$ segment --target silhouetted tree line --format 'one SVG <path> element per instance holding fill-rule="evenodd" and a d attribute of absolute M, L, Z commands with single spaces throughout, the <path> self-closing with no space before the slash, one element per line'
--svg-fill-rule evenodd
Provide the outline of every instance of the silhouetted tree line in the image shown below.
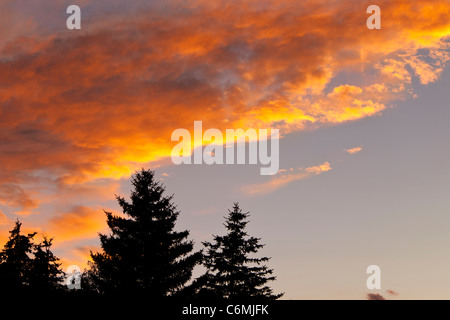
<path fill-rule="evenodd" d="M 275 294 L 267 283 L 274 280 L 273 271 L 263 264 L 270 259 L 253 257 L 263 246 L 258 238 L 248 236 L 245 230 L 248 222 L 248 213 L 243 212 L 237 202 L 229 212 L 224 225 L 227 230 L 226 236 L 214 236 L 213 242 L 203 242 L 204 250 L 194 252 L 194 242 L 188 239 L 189 231 L 175 232 L 174 228 L 179 212 L 173 202 L 173 196 L 165 196 L 165 186 L 156 180 L 154 172 L 150 170 L 142 170 L 132 177 L 133 188 L 129 202 L 119 196 L 115 196 L 124 214 L 119 216 L 106 212 L 107 224 L 110 230 L 110 234 L 99 234 L 102 252 L 91 253 L 92 261 L 88 262 L 89 267 L 81 274 L 81 290 L 69 290 L 66 284 L 67 275 L 61 270 L 59 259 L 51 252 L 52 240 L 45 237 L 41 243 L 35 244 L 33 240 L 36 234 L 21 235 L 21 224 L 18 220 L 10 233 L 9 239 L 0 254 L 0 290 L 23 292 L 28 291 L 34 292 L 73 293 L 80 295 L 134 295 L 152 298 L 211 299 L 267 299 L 271 300 L 278 299 L 283 294 Z M 206 270 L 204 274 L 192 280 L 193 268 L 201 264 Z"/>
<path fill-rule="evenodd" d="M 34 291 L 45 292 L 54 292 L 58 290 L 64 290 L 63 283 L 64 274 L 60 267 L 59 258 L 55 257 L 51 250 L 52 240 L 45 237 L 41 243 L 35 244 L 34 239 L 36 232 L 25 235 L 21 235 L 21 223 L 17 220 L 14 227 L 10 232 L 10 236 L 3 249 L 0 253 L 0 290 L 10 292 L 30 292 Z"/>

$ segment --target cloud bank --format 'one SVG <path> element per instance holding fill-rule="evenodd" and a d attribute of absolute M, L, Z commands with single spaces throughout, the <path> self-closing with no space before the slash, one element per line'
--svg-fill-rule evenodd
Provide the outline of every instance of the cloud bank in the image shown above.
<path fill-rule="evenodd" d="M 178 128 L 190 128 L 194 120 L 202 120 L 205 126 L 222 130 L 229 128 L 279 128 L 284 136 L 294 131 L 314 129 L 378 115 L 397 100 L 414 97 L 413 79 L 424 85 L 437 81 L 450 59 L 450 4 L 447 0 L 394 1 L 382 0 L 377 3 L 382 9 L 382 30 L 367 30 L 366 25 L 368 1 L 337 1 L 314 0 L 302 1 L 168 1 L 128 2 L 126 7 L 119 1 L 83 1 L 82 10 L 86 16 L 81 32 L 65 31 L 65 15 L 53 19 L 54 12 L 64 12 L 62 4 L 46 0 L 20 11 L 23 1 L 3 1 L 0 7 L 0 204 L 22 214 L 40 213 L 43 206 L 55 202 L 71 211 L 76 197 L 68 195 L 67 190 L 85 190 L 88 183 L 93 196 L 113 180 L 127 177 L 144 163 L 153 162 L 169 157 L 173 144 L 170 140 L 171 132 Z M 273 190 L 314 173 L 307 171 L 275 178 L 266 185 L 252 187 L 253 193 L 268 189 Z M 74 214 L 91 216 L 86 209 L 76 209 Z M 95 233 L 90 224 L 82 227 L 95 238 Z M 62 223 L 55 217 L 53 224 Z"/>

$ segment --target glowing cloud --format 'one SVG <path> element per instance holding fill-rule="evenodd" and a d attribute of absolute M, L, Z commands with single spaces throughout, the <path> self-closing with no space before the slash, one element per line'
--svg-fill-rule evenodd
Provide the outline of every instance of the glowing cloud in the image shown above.
<path fill-rule="evenodd" d="M 345 151 L 350 154 L 355 154 L 361 151 L 362 149 L 362 147 L 353 147 L 355 148 L 346 149 Z"/>
<path fill-rule="evenodd" d="M 258 184 L 254 184 L 245 186 L 241 189 L 245 194 L 250 195 L 261 195 L 270 193 L 275 191 L 283 187 L 292 182 L 304 179 L 309 177 L 313 175 L 318 175 L 324 172 L 330 171 L 332 169 L 329 163 L 327 162 L 320 165 L 309 167 L 305 169 L 292 170 L 286 173 L 286 170 L 280 170 L 279 173 L 280 175 L 273 178 L 269 181 Z"/>
<path fill-rule="evenodd" d="M 397 292 L 393 290 L 386 290 L 386 293 L 389 295 L 393 296 L 397 296 L 399 295 L 398 292 Z"/>
<path fill-rule="evenodd" d="M 125 11 L 120 15 L 106 16 L 75 36 L 64 31 L 32 33 L 15 22 L 14 30 L 0 45 L 0 138 L 2 142 L 0 175 L 20 184 L 34 171 L 41 169 L 63 178 L 68 185 L 104 177 L 115 178 L 127 177 L 142 164 L 169 156 L 171 149 L 170 133 L 176 128 L 186 127 L 196 119 L 204 120 L 205 125 L 222 130 L 229 127 L 252 128 L 278 127 L 286 133 L 327 124 L 337 124 L 379 114 L 395 99 L 403 99 L 412 93 L 411 79 L 416 75 L 423 84 L 436 81 L 449 60 L 450 5 L 446 0 L 398 1 L 378 1 L 383 10 L 383 29 L 375 31 L 365 28 L 365 4 L 348 0 L 334 2 L 316 0 L 307 2 L 289 1 L 267 1 L 262 4 L 256 1 L 208 3 L 188 0 L 181 11 L 179 1 L 168 1 L 164 6 L 153 3 L 151 9 L 143 7 L 140 14 Z M 350 72 L 365 85 L 344 84 L 333 87 L 328 86 L 343 71 Z M 1 19 L 14 3 L 9 1 Z M 410 12 L 414 12 L 414 24 L 410 18 Z M 117 22 L 128 18 L 127 24 Z"/>
<path fill-rule="evenodd" d="M 446 0 L 381 0 L 376 3 L 383 9 L 382 30 L 367 30 L 366 25 L 366 2 L 352 0 L 332 1 L 322 0 L 300 1 L 208 1 L 199 0 L 152 2 L 126 1 L 130 9 L 120 6 L 89 20 L 89 27 L 75 34 L 54 26 L 45 9 L 64 4 L 48 0 L 40 1 L 29 10 L 18 10 L 17 0 L 0 3 L 0 203 L 18 214 L 34 213 L 50 202 L 70 209 L 77 199 L 68 190 L 83 191 L 88 183 L 111 185 L 111 180 L 126 178 L 144 163 L 162 161 L 170 156 L 173 144 L 170 138 L 173 129 L 190 127 L 194 120 L 202 120 L 205 126 L 223 131 L 228 128 L 278 128 L 283 136 L 294 131 L 315 129 L 379 115 L 396 100 L 414 97 L 413 78 L 427 85 L 437 80 L 450 61 L 450 3 Z M 51 223 L 58 239 L 73 239 L 94 236 L 105 217 L 99 218 L 86 208 L 78 208 L 70 213 L 52 218 Z M 260 194 L 322 171 L 310 170 L 276 177 L 268 183 L 246 190 L 251 194 Z M 352 83 L 343 82 L 340 75 L 351 75 Z M 93 10 L 105 6 L 96 1 Z M 28 187 L 31 182 L 34 186 L 31 194 Z"/>
<path fill-rule="evenodd" d="M 90 238 L 96 238 L 99 231 L 106 228 L 105 216 L 104 211 L 83 206 L 76 206 L 71 211 L 55 217 L 50 220 L 48 231 L 51 236 L 55 238 L 55 241 L 61 242 L 62 241 L 67 241 L 75 239 Z"/>

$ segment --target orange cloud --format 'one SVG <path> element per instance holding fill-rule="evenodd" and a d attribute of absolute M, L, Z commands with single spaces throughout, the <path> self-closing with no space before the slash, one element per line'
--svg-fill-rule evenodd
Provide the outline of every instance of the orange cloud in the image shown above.
<path fill-rule="evenodd" d="M 346 149 L 345 151 L 350 154 L 355 154 L 361 151 L 362 149 L 362 147 L 353 147 L 355 148 Z"/>
<path fill-rule="evenodd" d="M 55 244 L 65 241 L 93 238 L 98 237 L 98 232 L 106 228 L 105 215 L 103 211 L 98 209 L 95 209 L 83 206 L 76 206 L 69 212 L 53 217 L 50 221 L 47 230 L 50 236 L 55 238 Z"/>
<path fill-rule="evenodd" d="M 324 163 L 324 164 L 317 166 L 309 167 L 304 170 L 308 173 L 315 174 L 319 174 L 323 172 L 325 172 L 331 170 L 331 167 L 329 163 L 327 162 Z"/>
<path fill-rule="evenodd" d="M 292 182 L 304 179 L 309 177 L 313 175 L 318 175 L 324 172 L 330 171 L 331 169 L 330 163 L 326 162 L 322 164 L 317 166 L 312 166 L 303 170 L 299 168 L 300 172 L 296 172 L 292 173 L 294 170 L 289 170 L 291 171 L 285 174 L 286 170 L 280 170 L 279 172 L 281 175 L 276 176 L 272 178 L 267 182 L 262 183 L 243 186 L 241 189 L 245 194 L 250 195 L 261 195 L 270 193 L 275 191 L 283 187 Z"/>
<path fill-rule="evenodd" d="M 90 255 L 90 251 L 97 252 L 101 249 L 96 246 L 79 246 L 64 252 L 64 257 L 61 258 L 62 268 L 63 271 L 66 271 L 69 266 L 74 265 L 79 266 L 81 270 L 88 268 L 88 261 L 91 261 Z"/>
<path fill-rule="evenodd" d="M 192 128 L 194 120 L 202 120 L 205 128 L 279 128 L 283 136 L 293 131 L 313 129 L 379 115 L 395 101 L 413 96 L 412 80 L 416 77 L 423 85 L 436 81 L 450 61 L 450 3 L 446 0 L 381 0 L 377 3 L 382 9 L 382 30 L 370 30 L 366 28 L 368 2 L 348 0 L 269 1 L 168 1 L 148 7 L 141 3 L 138 10 L 110 12 L 88 21 L 87 27 L 76 33 L 51 25 L 41 27 L 46 20 L 46 10 L 36 8 L 33 19 L 17 7 L 16 2 L 7 0 L 0 3 L 0 203 L 19 213 L 38 212 L 44 204 L 55 202 L 66 208 L 77 201 L 77 196 L 105 199 L 117 189 L 114 179 L 126 178 L 145 163 L 161 161 L 169 157 L 174 144 L 170 139 L 172 131 L 178 128 Z M 50 225 L 57 241 L 94 236 L 104 220 L 101 210 L 95 214 L 84 206 L 54 218 Z M 250 192 L 263 193 L 265 189 L 274 190 L 313 173 L 304 171 L 276 177 L 268 185 L 256 186 Z M 55 2 L 43 0 L 38 6 L 55 6 Z M 339 76 L 344 72 L 352 81 L 344 82 Z M 107 186 L 102 194 L 100 186 Z"/>
<path fill-rule="evenodd" d="M 2 249 L 8 238 L 8 233 L 7 231 L 10 226 L 12 226 L 12 222 L 11 221 L 4 213 L 0 211 L 0 250 Z"/>
<path fill-rule="evenodd" d="M 0 204 L 12 207 L 19 210 L 17 213 L 25 214 L 30 213 L 32 209 L 38 207 L 38 201 L 31 199 L 29 195 L 23 188 L 15 184 L 5 183 L 0 185 Z"/>
<path fill-rule="evenodd" d="M 231 127 L 280 127 L 286 132 L 329 123 L 341 123 L 379 114 L 393 98 L 410 91 L 411 67 L 424 85 L 436 80 L 449 60 L 448 45 L 450 4 L 446 1 L 379 1 L 383 10 L 383 29 L 370 32 L 365 26 L 365 3 L 350 1 L 334 2 L 317 0 L 304 2 L 292 1 L 268 1 L 262 6 L 259 2 L 210 4 L 196 1 L 187 2 L 184 10 L 176 10 L 175 2 L 169 2 L 165 10 L 173 10 L 172 14 L 164 15 L 157 10 L 144 10 L 125 24 L 118 24 L 116 14 L 92 25 L 88 32 L 44 34 L 21 33 L 20 26 L 1 49 L 0 77 L 1 128 L 3 171 L 29 174 L 35 170 L 47 170 L 71 183 L 106 177 L 116 178 L 128 176 L 143 163 L 167 157 L 171 150 L 170 133 L 177 128 L 190 128 L 194 120 L 203 120 L 206 125 L 220 129 Z M 328 89 L 326 85 L 343 70 L 353 72 L 368 85 L 358 86 L 347 84 Z M 386 86 L 384 91 L 373 90 L 373 86 Z"/>
<path fill-rule="evenodd" d="M 0 211 L 0 226 L 1 226 L 9 224 L 10 221 L 4 213 Z"/>

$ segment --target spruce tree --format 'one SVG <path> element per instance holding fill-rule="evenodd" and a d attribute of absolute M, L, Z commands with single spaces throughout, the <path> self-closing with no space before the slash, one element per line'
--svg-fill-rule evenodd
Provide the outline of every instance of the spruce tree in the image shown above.
<path fill-rule="evenodd" d="M 53 239 L 44 236 L 42 243 L 36 244 L 34 246 L 34 258 L 31 263 L 31 270 L 30 286 L 35 290 L 50 292 L 62 289 L 62 282 L 64 278 L 64 274 L 60 268 L 61 264 L 59 261 L 60 259 L 54 255 L 51 249 Z"/>
<path fill-rule="evenodd" d="M 204 260 L 204 265 L 207 269 L 207 273 L 201 278 L 200 283 L 204 283 L 204 288 L 203 295 L 206 292 L 217 297 L 227 299 L 252 300 L 272 300 L 280 298 L 283 294 L 274 294 L 272 289 L 265 284 L 276 279 L 273 275 L 273 270 L 262 264 L 263 263 L 269 261 L 269 257 L 257 258 L 250 256 L 257 253 L 264 245 L 259 243 L 260 239 L 253 237 L 249 237 L 245 230 L 249 213 L 244 213 L 240 208 L 238 203 L 234 203 L 233 211 L 228 210 L 229 214 L 224 225 L 229 232 L 224 236 L 214 236 L 214 243 L 202 242 L 206 249 Z"/>
<path fill-rule="evenodd" d="M 30 288 L 32 257 L 33 245 L 33 239 L 36 234 L 36 232 L 26 235 L 21 235 L 21 229 L 22 223 L 17 220 L 14 227 L 10 232 L 9 238 L 3 249 L 0 253 L 0 287 L 2 290 L 13 291 L 22 291 Z"/>
<path fill-rule="evenodd" d="M 194 266 L 201 261 L 201 252 L 192 253 L 194 242 L 186 240 L 190 231 L 174 232 L 175 223 L 179 214 L 172 202 L 173 196 L 164 196 L 165 189 L 161 183 L 155 180 L 155 173 L 150 170 L 143 170 L 133 175 L 132 184 L 134 188 L 131 193 L 131 202 L 126 201 L 123 197 L 115 196 L 123 212 L 123 216 L 118 216 L 106 211 L 107 223 L 110 229 L 110 234 L 99 234 L 103 253 L 90 253 L 94 264 L 90 272 L 86 273 L 91 279 L 87 282 L 96 284 L 96 291 L 103 293 L 121 293 L 143 294 L 155 298 L 161 298 L 174 295 L 182 290 L 190 279 Z"/>

